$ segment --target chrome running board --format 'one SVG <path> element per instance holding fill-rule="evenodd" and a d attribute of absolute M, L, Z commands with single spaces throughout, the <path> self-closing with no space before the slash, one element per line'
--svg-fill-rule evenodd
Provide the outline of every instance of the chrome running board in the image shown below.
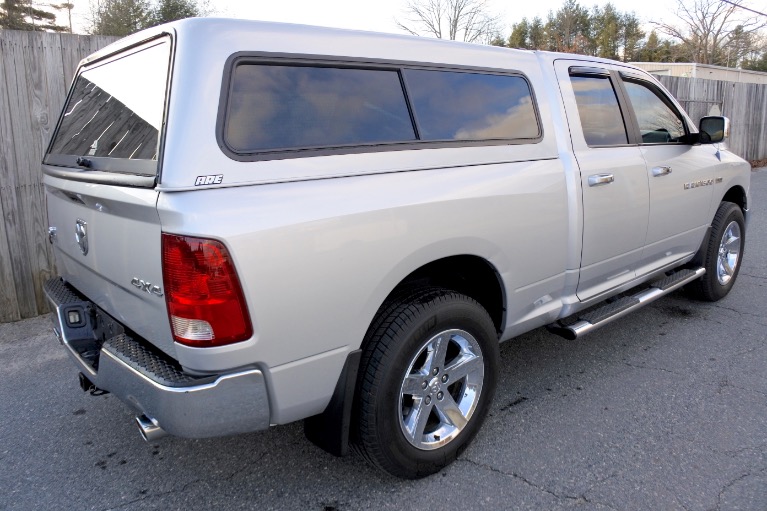
<path fill-rule="evenodd" d="M 573 340 L 584 335 L 656 300 L 703 276 L 707 272 L 703 267 L 695 269 L 685 269 L 677 271 L 657 281 L 651 283 L 649 287 L 633 295 L 625 296 L 596 308 L 589 309 L 585 312 L 576 314 L 577 320 L 571 323 L 566 323 L 564 319 L 546 326 L 550 332 L 563 337 L 569 340 Z"/>

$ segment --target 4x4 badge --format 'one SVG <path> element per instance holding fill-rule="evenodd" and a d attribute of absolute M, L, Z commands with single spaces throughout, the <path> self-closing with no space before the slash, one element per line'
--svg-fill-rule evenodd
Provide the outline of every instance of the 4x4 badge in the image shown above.
<path fill-rule="evenodd" d="M 81 219 L 76 220 L 75 234 L 76 240 L 83 255 L 87 255 L 88 251 L 87 228 L 87 223 Z"/>
<path fill-rule="evenodd" d="M 151 283 L 135 277 L 131 280 L 131 284 L 138 289 L 157 296 L 163 296 L 162 289 L 158 286 Z"/>

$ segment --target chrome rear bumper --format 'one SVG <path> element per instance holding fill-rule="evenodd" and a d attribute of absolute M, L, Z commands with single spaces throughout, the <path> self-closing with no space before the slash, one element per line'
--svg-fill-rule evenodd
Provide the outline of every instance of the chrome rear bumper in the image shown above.
<path fill-rule="evenodd" d="M 54 311 L 53 324 L 54 332 L 82 373 L 98 388 L 111 392 L 139 413 L 145 415 L 168 434 L 191 438 L 213 437 L 267 429 L 271 423 L 265 379 L 261 371 L 253 368 L 226 374 L 202 376 L 188 374 L 171 358 L 126 334 L 122 326 L 60 279 L 52 279 L 45 284 L 46 296 Z"/>

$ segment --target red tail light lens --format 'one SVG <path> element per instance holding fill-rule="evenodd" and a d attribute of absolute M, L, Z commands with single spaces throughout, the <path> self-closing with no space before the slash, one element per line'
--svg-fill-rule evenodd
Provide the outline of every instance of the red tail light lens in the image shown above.
<path fill-rule="evenodd" d="M 195 347 L 209 347 L 230 344 L 246 340 L 252 336 L 252 327 L 243 294 L 233 263 L 226 247 L 219 241 L 162 233 L 162 246 L 163 275 L 166 301 L 174 338 L 179 343 Z"/>

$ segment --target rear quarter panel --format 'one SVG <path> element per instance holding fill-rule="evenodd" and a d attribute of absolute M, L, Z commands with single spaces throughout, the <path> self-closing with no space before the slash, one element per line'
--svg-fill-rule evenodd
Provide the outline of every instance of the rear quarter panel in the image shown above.
<path fill-rule="evenodd" d="M 425 170 L 321 180 L 161 194 L 158 205 L 164 231 L 220 238 L 231 249 L 246 297 L 255 333 L 253 339 L 233 346 L 199 349 L 177 346 L 178 358 L 186 368 L 214 370 L 254 364 L 266 370 L 279 404 L 272 422 L 281 423 L 322 411 L 334 387 L 347 353 L 359 347 L 380 304 L 402 279 L 422 265 L 450 255 L 476 255 L 489 261 L 502 277 L 509 304 L 509 317 L 521 316 L 534 300 L 563 286 L 560 280 L 565 268 L 567 229 L 567 201 L 562 163 L 555 159 L 536 162 L 519 162 Z"/>

